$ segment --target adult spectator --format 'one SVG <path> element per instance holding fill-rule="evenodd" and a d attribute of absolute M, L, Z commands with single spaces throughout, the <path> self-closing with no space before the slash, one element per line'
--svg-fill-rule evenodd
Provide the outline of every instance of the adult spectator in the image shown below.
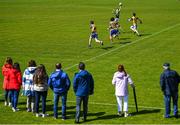
<path fill-rule="evenodd" d="M 177 119 L 178 117 L 178 86 L 180 81 L 180 77 L 176 71 L 170 69 L 170 64 L 168 63 L 164 63 L 163 66 L 164 70 L 160 77 L 160 82 L 161 90 L 162 90 L 164 95 L 165 109 L 165 113 L 164 117 L 166 118 L 170 118 L 170 113 L 171 107 L 170 108 L 171 101 L 171 97 L 173 101 L 174 115 Z"/>
<path fill-rule="evenodd" d="M 83 101 L 83 121 L 86 121 L 87 117 L 88 107 L 88 101 L 89 95 L 93 94 L 94 90 L 94 81 L 92 75 L 86 70 L 85 69 L 85 64 L 82 62 L 80 62 L 78 68 L 79 68 L 79 72 L 75 74 L 73 82 L 73 88 L 76 95 L 76 108 L 75 123 L 79 123 L 80 115 L 81 104 Z"/>

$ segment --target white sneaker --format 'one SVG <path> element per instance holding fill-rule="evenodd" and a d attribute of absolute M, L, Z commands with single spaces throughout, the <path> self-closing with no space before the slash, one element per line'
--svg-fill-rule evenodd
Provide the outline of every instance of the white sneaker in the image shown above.
<path fill-rule="evenodd" d="M 125 111 L 124 117 L 128 117 L 132 115 L 130 114 L 129 114 L 126 112 Z"/>
<path fill-rule="evenodd" d="M 40 117 L 41 115 L 38 113 L 36 113 L 36 117 Z"/>
<path fill-rule="evenodd" d="M 101 41 L 101 45 L 104 45 L 103 42 L 104 41 Z"/>
<path fill-rule="evenodd" d="M 9 104 L 5 101 L 4 104 L 6 106 Z"/>
<path fill-rule="evenodd" d="M 10 103 L 8 104 L 9 108 L 12 104 Z"/>
<path fill-rule="evenodd" d="M 44 118 L 49 116 L 49 114 L 42 114 L 43 119 Z"/>
<path fill-rule="evenodd" d="M 121 112 L 116 113 L 121 117 L 122 115 L 123 117 L 123 113 Z"/>
<path fill-rule="evenodd" d="M 12 107 L 13 112 L 14 112 L 18 111 L 16 109 Z"/>

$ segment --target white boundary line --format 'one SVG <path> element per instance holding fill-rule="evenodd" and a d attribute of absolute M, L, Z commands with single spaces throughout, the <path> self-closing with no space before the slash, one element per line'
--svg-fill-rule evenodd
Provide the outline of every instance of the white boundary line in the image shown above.
<path fill-rule="evenodd" d="M 93 102 L 88 102 L 88 104 L 96 105 L 109 106 L 117 106 L 117 104 L 105 103 L 101 103 L 97 102 L 99 103 Z M 142 106 L 138 106 L 138 108 L 145 109 L 160 109 L 164 110 L 166 108 L 156 107 Z M 76 103 L 76 101 L 68 101 L 66 102 Z M 136 106 L 129 105 L 129 107 L 134 107 Z"/>
<path fill-rule="evenodd" d="M 82 62 L 88 62 L 92 60 L 96 60 L 95 59 L 103 56 L 113 52 L 121 48 L 123 48 L 130 45 L 137 43 L 145 39 L 147 39 L 157 35 L 161 33 L 169 30 L 180 25 L 180 23 L 176 24 L 161 30 L 159 32 L 155 32 L 154 34 L 144 37 L 140 38 L 142 39 L 138 39 L 136 40 L 131 42 L 131 43 L 124 45 L 118 47 L 109 51 L 96 56 L 85 60 Z M 68 70 L 78 65 L 79 64 L 75 64 L 66 68 L 64 69 L 67 70 Z"/>

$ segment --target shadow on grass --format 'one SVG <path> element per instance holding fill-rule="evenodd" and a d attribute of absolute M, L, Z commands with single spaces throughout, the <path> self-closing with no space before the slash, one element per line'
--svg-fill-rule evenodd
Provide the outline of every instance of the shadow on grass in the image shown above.
<path fill-rule="evenodd" d="M 148 114 L 152 113 L 156 113 L 160 112 L 160 109 L 154 109 L 152 110 L 141 110 L 138 112 L 133 112 L 130 114 L 135 115 Z"/>
<path fill-rule="evenodd" d="M 129 38 L 121 38 L 118 40 L 127 40 L 131 38 Z"/>
<path fill-rule="evenodd" d="M 105 115 L 104 116 L 105 112 L 100 112 L 98 113 L 89 113 L 88 116 L 95 116 L 97 117 L 92 119 L 88 119 L 84 122 L 87 122 L 99 120 L 108 120 L 112 119 L 119 118 L 119 116 L 114 114 L 115 115 Z"/>
<path fill-rule="evenodd" d="M 102 49 L 107 50 L 114 48 L 112 47 L 114 46 L 108 46 L 106 47 L 102 47 Z"/>
<path fill-rule="evenodd" d="M 117 42 L 120 44 L 126 44 L 131 43 L 131 41 L 128 41 L 124 42 Z"/>
<path fill-rule="evenodd" d="M 4 102 L 5 100 L 4 99 L 0 99 L 0 102 Z"/>
<path fill-rule="evenodd" d="M 75 115 L 75 111 L 68 111 L 68 110 L 75 109 L 75 106 L 69 106 L 66 108 L 66 114 L 69 115 L 67 116 L 67 119 L 74 118 Z M 46 111 L 52 111 L 52 113 L 51 114 L 49 114 L 49 116 L 53 116 L 55 114 L 53 113 L 53 107 L 54 105 L 46 105 Z M 61 116 L 62 113 L 62 107 L 61 106 L 58 106 L 58 115 L 60 115 Z M 59 104 L 60 105 L 60 104 Z M 73 115 L 72 114 L 73 114 Z M 73 117 L 72 117 L 73 116 Z"/>

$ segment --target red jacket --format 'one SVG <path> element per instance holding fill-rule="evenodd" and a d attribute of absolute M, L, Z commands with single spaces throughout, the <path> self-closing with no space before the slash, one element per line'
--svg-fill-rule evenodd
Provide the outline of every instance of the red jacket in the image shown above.
<path fill-rule="evenodd" d="M 3 85 L 3 89 L 8 89 L 9 87 L 8 79 L 7 76 L 10 69 L 12 69 L 12 65 L 8 64 L 4 64 L 6 65 L 3 65 L 2 70 L 2 74 L 4 77 Z"/>
<path fill-rule="evenodd" d="M 12 68 L 13 69 L 9 70 L 8 74 L 9 88 L 7 89 L 11 89 L 20 90 L 22 83 L 22 77 L 21 72 L 17 70 Z"/>

